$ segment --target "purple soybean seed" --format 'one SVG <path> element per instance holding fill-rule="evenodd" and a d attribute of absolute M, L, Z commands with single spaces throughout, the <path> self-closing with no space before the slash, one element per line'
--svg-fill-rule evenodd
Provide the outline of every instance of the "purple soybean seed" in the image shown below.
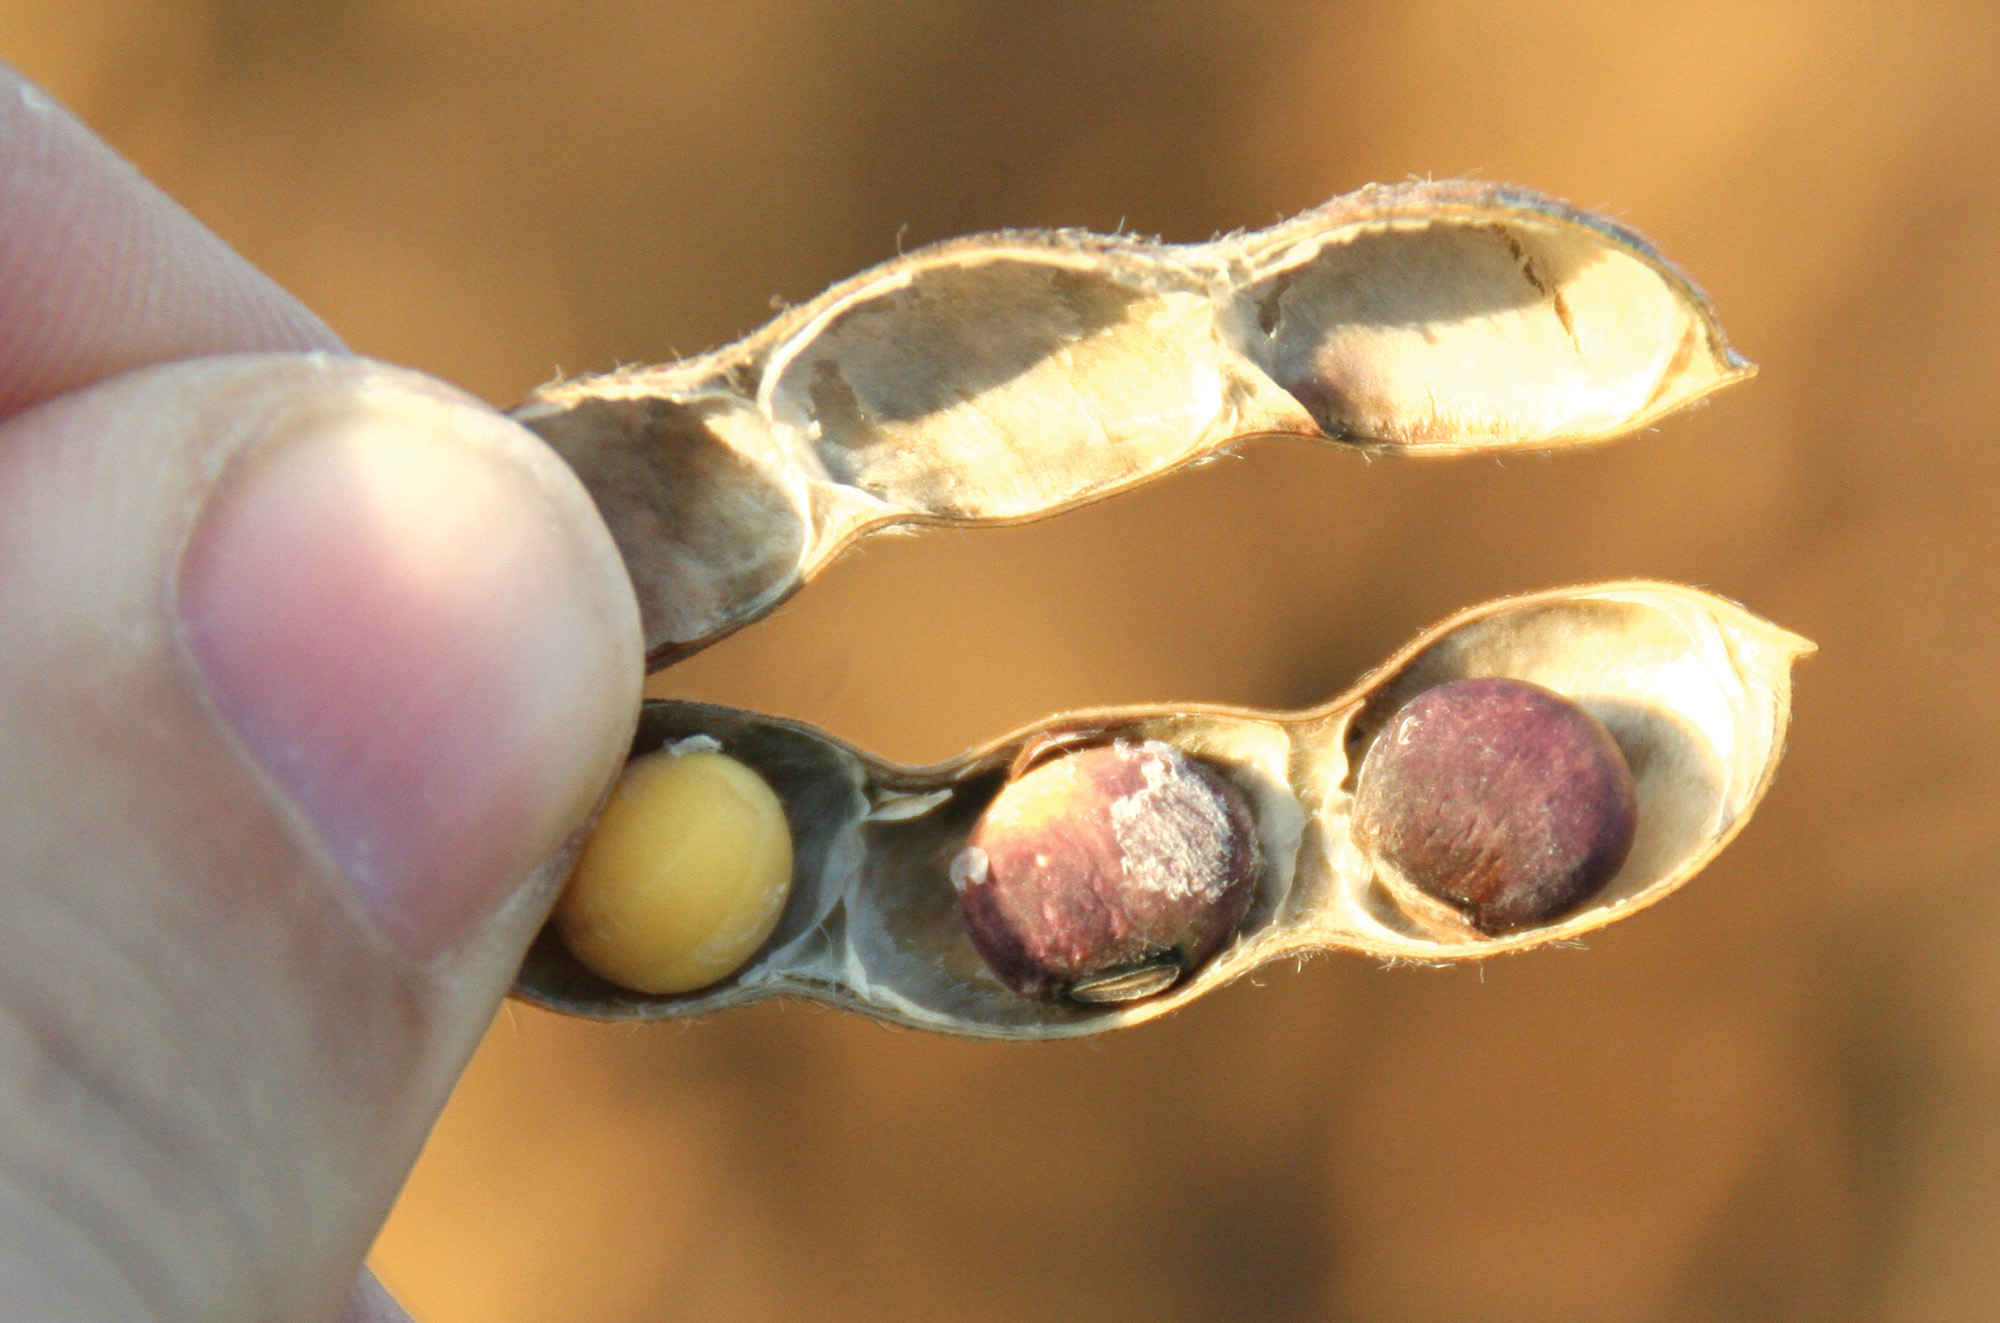
<path fill-rule="evenodd" d="M 1035 766 L 1003 789 L 983 814 L 950 871 L 968 936 L 993 972 L 1018 994 L 1094 1003 L 1122 1002 L 1162 992 L 1218 950 L 1240 919 L 1254 894 L 1261 856 L 1249 809 L 1236 787 L 1163 742 L 1118 742 L 1074 751 Z"/>
<path fill-rule="evenodd" d="M 1573 701 L 1533 683 L 1501 678 L 1459 680 L 1425 691 L 1400 708 L 1374 739 L 1360 769 L 1353 811 L 1356 837 L 1381 868 L 1464 913 L 1476 929 L 1492 935 L 1549 921 L 1585 902 L 1609 883 L 1629 854 L 1636 830 L 1637 804 L 1631 772 L 1615 741 L 1598 721 Z"/>

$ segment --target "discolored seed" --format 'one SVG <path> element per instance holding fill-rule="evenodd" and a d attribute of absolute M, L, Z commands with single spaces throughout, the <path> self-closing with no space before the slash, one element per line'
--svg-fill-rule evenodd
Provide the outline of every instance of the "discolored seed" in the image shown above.
<path fill-rule="evenodd" d="M 1626 860 L 1636 831 L 1637 805 L 1631 772 L 1615 741 L 1600 723 L 1574 701 L 1540 686 L 1511 678 L 1481 678 L 1452 682 L 1427 690 L 1400 708 L 1374 739 L 1360 768 L 1353 808 L 1354 835 L 1382 873 L 1456 909 L 1483 933 L 1495 934 L 1547 922 L 1586 902 L 1608 883 Z"/>
<path fill-rule="evenodd" d="M 585 966 L 614 984 L 645 993 L 679 993 L 704 987 L 732 973 L 764 943 L 783 911 L 792 881 L 792 841 L 782 805 L 768 784 L 751 768 L 717 751 L 651 753 L 630 763 L 597 825 L 555 910 L 554 921 L 566 945 Z"/>
<path fill-rule="evenodd" d="M 1117 742 L 1062 754 L 1038 765 L 1007 785 L 985 811 L 951 870 L 968 936 L 994 973 L 1017 993 L 1092 1003 L 1136 1000 L 1165 990 L 1215 952 L 1234 929 L 1253 896 L 1262 857 L 1250 813 L 1241 793 L 1215 772 L 1160 741 Z"/>

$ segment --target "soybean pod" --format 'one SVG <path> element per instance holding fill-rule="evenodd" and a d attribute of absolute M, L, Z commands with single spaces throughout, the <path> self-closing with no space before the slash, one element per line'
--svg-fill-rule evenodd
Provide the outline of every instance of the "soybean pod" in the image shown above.
<path fill-rule="evenodd" d="M 530 952 L 516 992 L 558 1010 L 609 1019 L 668 1018 L 794 995 L 929 1030 L 1026 1040 L 1089 1033 L 1144 1021 L 1267 962 L 1333 948 L 1409 962 L 1480 958 L 1574 938 L 1653 903 L 1692 877 L 1739 829 L 1771 781 L 1788 721 L 1790 664 L 1811 645 L 1714 596 L 1669 584 L 1634 582 L 1509 598 L 1447 620 L 1338 699 L 1300 713 L 1146 707 L 1063 714 L 935 767 L 898 767 L 797 722 L 690 702 L 647 703 L 627 775 L 570 891 Z M 896 525 L 996 525 L 1050 517 L 1264 436 L 1302 436 L 1399 456 L 1461 455 L 1597 443 L 1645 425 L 1755 371 L 1730 349 L 1702 292 L 1632 230 L 1536 193 L 1502 185 L 1426 182 L 1364 189 L 1270 228 L 1187 245 L 1061 229 L 975 235 L 906 254 L 836 286 L 735 344 L 680 363 L 549 385 L 514 411 L 576 468 L 629 565 L 653 666 L 667 666 L 767 614 L 861 536 Z"/>
<path fill-rule="evenodd" d="M 1602 442 L 1644 426 L 1755 371 L 1730 349 L 1704 295 L 1632 230 L 1526 189 L 1454 181 L 1367 188 L 1268 229 L 1183 245 L 1077 231 L 1009 231 L 954 240 L 907 254 L 840 284 L 737 343 L 691 360 L 545 386 L 513 412 L 571 463 L 597 502 L 633 574 L 652 665 L 665 666 L 766 615 L 862 535 L 897 524 L 994 525 L 1044 518 L 1145 482 L 1259 436 L 1313 437 L 1372 450 L 1440 457 Z"/>
<path fill-rule="evenodd" d="M 696 702 L 648 702 L 633 751 L 638 757 L 693 740 L 751 767 L 778 795 L 793 842 L 789 898 L 768 939 L 739 969 L 706 988 L 678 995 L 637 994 L 590 973 L 551 927 L 534 945 L 516 991 L 553 1009 L 605 1019 L 651 1019 L 703 1013 L 784 995 L 815 1000 L 907 1026 L 997 1038 L 1038 1039 L 1085 1034 L 1139 1023 L 1270 962 L 1332 949 L 1424 963 L 1477 959 L 1577 938 L 1661 900 L 1699 871 L 1739 830 L 1769 785 L 1783 745 L 1790 704 L 1790 665 L 1812 645 L 1717 597 L 1675 584 L 1635 582 L 1535 594 L 1472 608 L 1429 631 L 1341 697 L 1302 712 L 1273 713 L 1221 708 L 1124 708 L 1065 714 L 933 768 L 885 763 L 805 724 Z M 1164 748 L 1217 781 L 1244 808 L 1257 862 L 1241 909 L 1214 950 L 1149 979 L 1141 965 L 1107 998 L 1023 994 L 981 950 L 967 922 L 965 855 L 1006 789 L 1073 751 Z M 1393 877 L 1355 832 L 1356 781 L 1374 746 L 1415 699 L 1465 681 L 1496 678 L 1526 683 L 1579 707 L 1607 732 L 1632 779 L 1637 828 L 1617 870 L 1575 908 L 1491 932 Z"/>

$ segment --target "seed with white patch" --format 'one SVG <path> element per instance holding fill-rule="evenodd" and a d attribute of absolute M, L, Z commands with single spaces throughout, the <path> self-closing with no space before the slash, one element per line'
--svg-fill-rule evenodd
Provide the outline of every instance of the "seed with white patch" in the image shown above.
<path fill-rule="evenodd" d="M 962 893 L 968 887 L 984 883 L 989 877 L 989 860 L 985 851 L 977 846 L 969 846 L 954 858 L 948 870 L 955 891 Z"/>
<path fill-rule="evenodd" d="M 1216 771 L 1158 740 L 1118 741 L 1069 752 L 1035 766 L 1006 786 L 989 806 L 950 869 L 969 937 L 994 973 L 1018 993 L 1097 1003 L 1131 999 L 1163 991 L 1212 955 L 1229 936 L 1254 895 L 1261 859 L 1253 818 L 1241 791 Z M 971 885 L 976 850 L 980 885 Z"/>

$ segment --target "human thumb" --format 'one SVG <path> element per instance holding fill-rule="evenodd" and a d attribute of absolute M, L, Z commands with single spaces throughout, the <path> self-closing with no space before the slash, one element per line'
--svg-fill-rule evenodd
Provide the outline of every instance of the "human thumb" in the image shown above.
<path fill-rule="evenodd" d="M 415 1154 L 553 898 L 578 833 L 624 756 L 643 675 L 637 612 L 617 554 L 579 483 L 525 431 L 474 402 L 416 375 L 340 356 L 266 355 L 193 360 L 119 375 L 0 422 L 0 939 L 0 1315 L 9 1318 L 332 1319 Z"/>

